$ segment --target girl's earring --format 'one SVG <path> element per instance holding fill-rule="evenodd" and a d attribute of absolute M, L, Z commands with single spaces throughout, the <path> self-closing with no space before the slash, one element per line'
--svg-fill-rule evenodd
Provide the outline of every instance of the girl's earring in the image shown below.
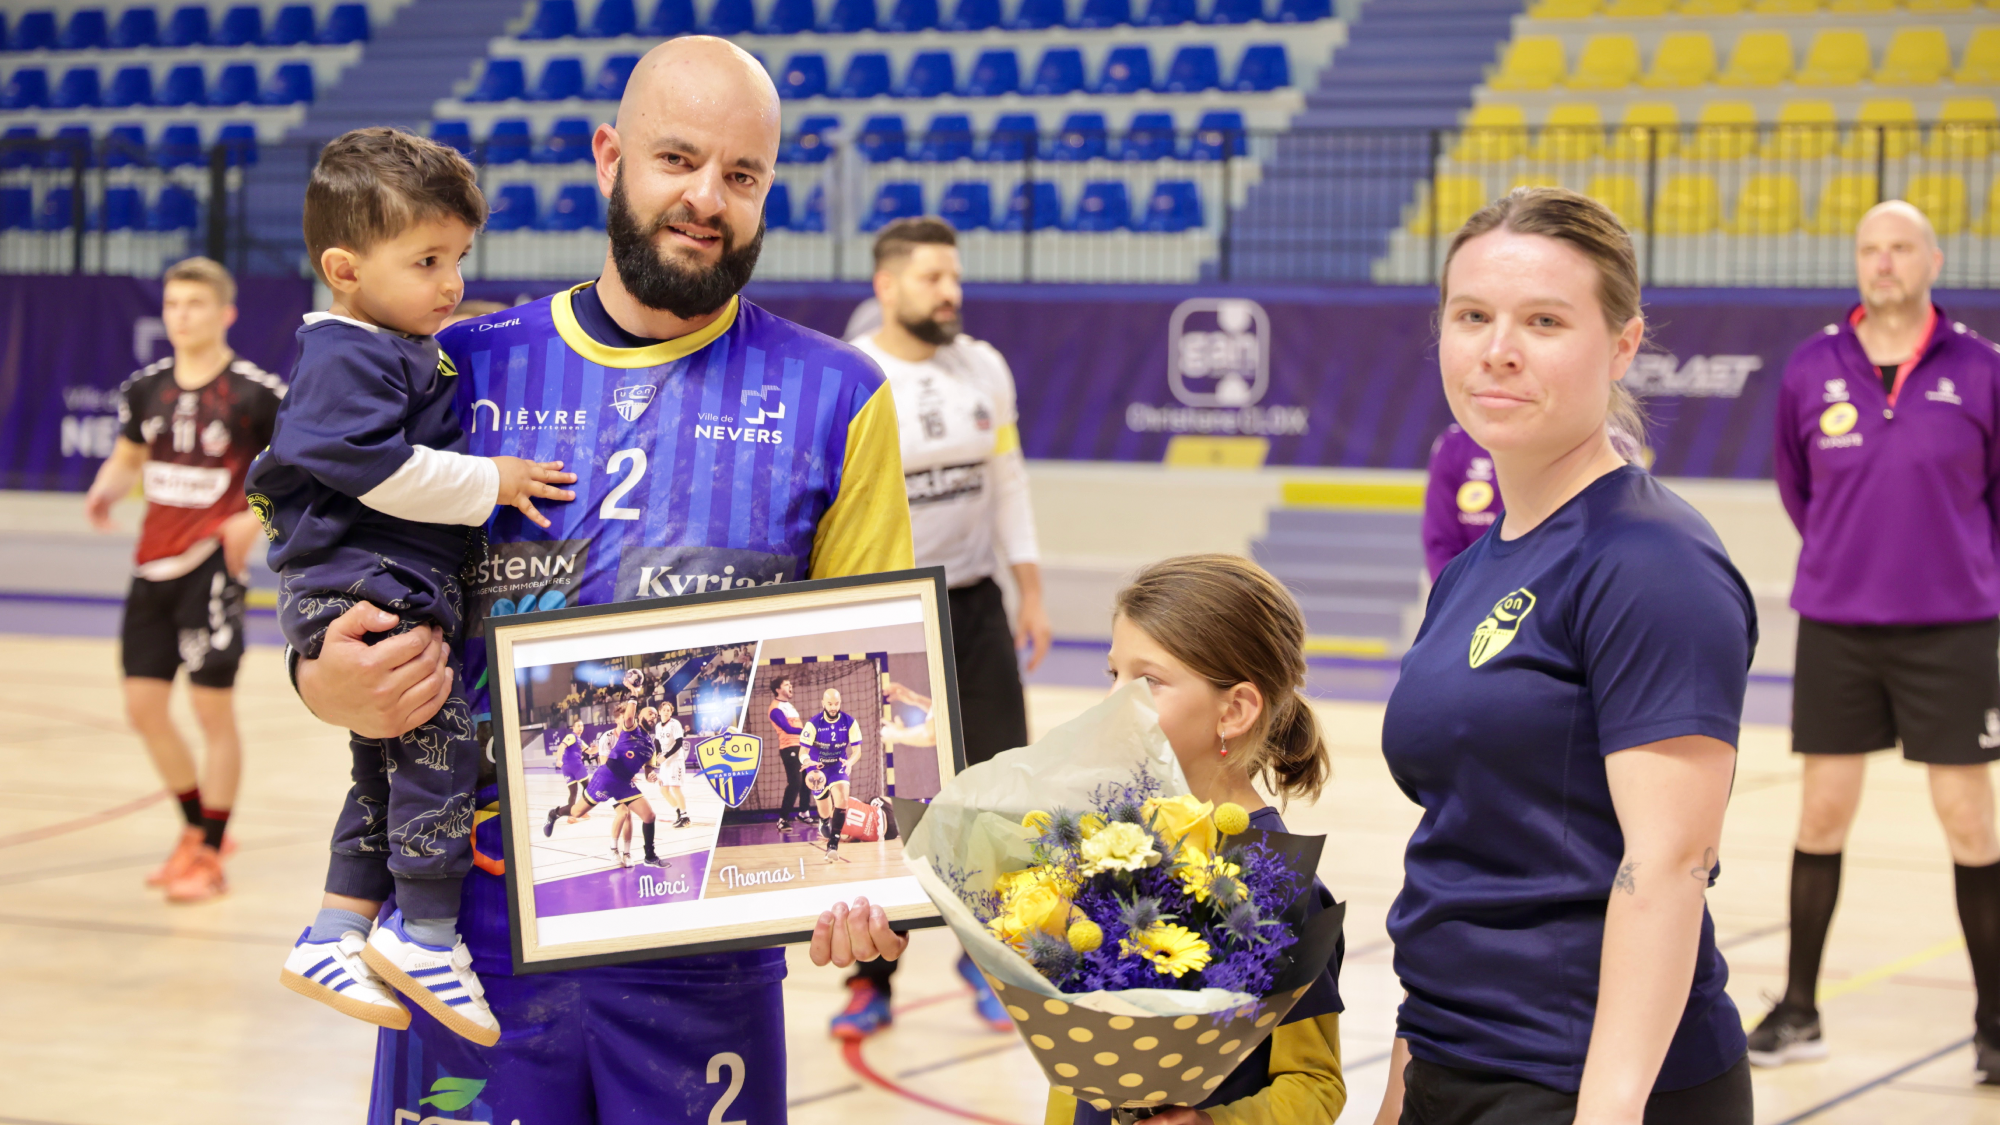
<path fill-rule="evenodd" d="M 1220 753 L 1221 757 L 1226 757 L 1229 752 L 1226 735 L 1223 735 L 1219 728 L 1218 735 L 1221 744 Z"/>

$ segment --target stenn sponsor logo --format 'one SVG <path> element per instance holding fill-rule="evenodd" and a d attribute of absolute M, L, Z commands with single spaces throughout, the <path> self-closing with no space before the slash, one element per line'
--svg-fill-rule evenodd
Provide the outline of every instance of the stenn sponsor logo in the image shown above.
<path fill-rule="evenodd" d="M 471 584 L 475 611 L 472 615 L 472 636 L 483 632 L 484 617 L 566 608 L 582 584 L 591 541 L 576 539 L 545 542 L 502 543 L 490 544 L 483 560 L 476 566 Z"/>
<path fill-rule="evenodd" d="M 736 549 L 701 547 L 627 548 L 621 555 L 615 595 L 618 600 L 654 597 L 670 597 L 781 583 L 791 577 L 797 566 L 796 558 Z"/>

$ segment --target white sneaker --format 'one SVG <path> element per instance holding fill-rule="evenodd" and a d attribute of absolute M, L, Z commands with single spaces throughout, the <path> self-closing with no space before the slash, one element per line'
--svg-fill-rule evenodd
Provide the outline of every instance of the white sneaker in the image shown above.
<path fill-rule="evenodd" d="M 325 1004 L 349 1016 L 393 1030 L 408 1029 L 410 1014 L 361 956 L 368 939 L 358 931 L 346 931 L 338 942 L 308 942 L 310 928 L 303 932 L 285 961 L 281 974 L 281 984 L 292 991 Z"/>
<path fill-rule="evenodd" d="M 360 955 L 387 983 L 452 1031 L 482 1046 L 493 1047 L 500 1039 L 500 1027 L 483 997 L 483 987 L 470 966 L 472 957 L 461 939 L 450 949 L 424 944 L 409 936 L 403 927 L 403 917 L 400 910 L 378 924 Z"/>

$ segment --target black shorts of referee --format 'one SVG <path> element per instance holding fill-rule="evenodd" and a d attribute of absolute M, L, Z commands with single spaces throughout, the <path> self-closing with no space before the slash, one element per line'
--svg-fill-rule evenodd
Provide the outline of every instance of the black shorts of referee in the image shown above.
<path fill-rule="evenodd" d="M 1906 760 L 1935 765 L 1975 765 L 2000 760 L 2000 619 L 1922 626 L 1834 624 L 1800 618 L 1794 675 L 1793 750 L 1805 754 L 1860 754 L 1900 746 Z"/>

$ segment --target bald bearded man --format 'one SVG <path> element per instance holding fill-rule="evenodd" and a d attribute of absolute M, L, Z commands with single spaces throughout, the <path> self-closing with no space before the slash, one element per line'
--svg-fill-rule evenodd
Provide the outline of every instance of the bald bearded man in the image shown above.
<path fill-rule="evenodd" d="M 472 455 L 528 455 L 561 461 L 578 476 L 575 501 L 544 507 L 549 530 L 504 515 L 492 521 L 464 651 L 467 701 L 489 731 L 483 617 L 519 607 L 605 603 L 675 593 L 699 575 L 702 588 L 909 568 L 913 558 L 894 407 L 879 369 L 856 349 L 771 315 L 736 295 L 756 265 L 779 137 L 777 92 L 756 60 L 720 39 L 688 36 L 654 48 L 635 69 L 616 118 L 593 137 L 598 187 L 609 200 L 607 261 L 600 277 L 552 297 L 453 326 L 438 337 L 461 377 L 459 401 Z M 465 882 L 459 926 L 503 1035 L 495 1048 L 480 1048 L 415 1012 L 409 1030 L 380 1035 L 370 1122 L 395 1125 L 436 1114 L 441 1092 L 470 1119 L 530 1123 L 785 1121 L 782 949 L 717 954 L 523 976 L 513 976 L 498 819 L 483 817 L 472 835 L 479 866 Z M 446 696 L 441 644 L 428 632 L 363 643 L 387 615 L 362 604 L 331 628 L 320 659 L 298 664 L 299 692 L 318 717 L 372 738 L 401 734 L 430 716 Z M 879 906 L 833 904 L 816 929 L 810 956 L 819 964 L 901 953 Z M 479 799 L 490 813 L 498 797 L 488 776 Z"/>

